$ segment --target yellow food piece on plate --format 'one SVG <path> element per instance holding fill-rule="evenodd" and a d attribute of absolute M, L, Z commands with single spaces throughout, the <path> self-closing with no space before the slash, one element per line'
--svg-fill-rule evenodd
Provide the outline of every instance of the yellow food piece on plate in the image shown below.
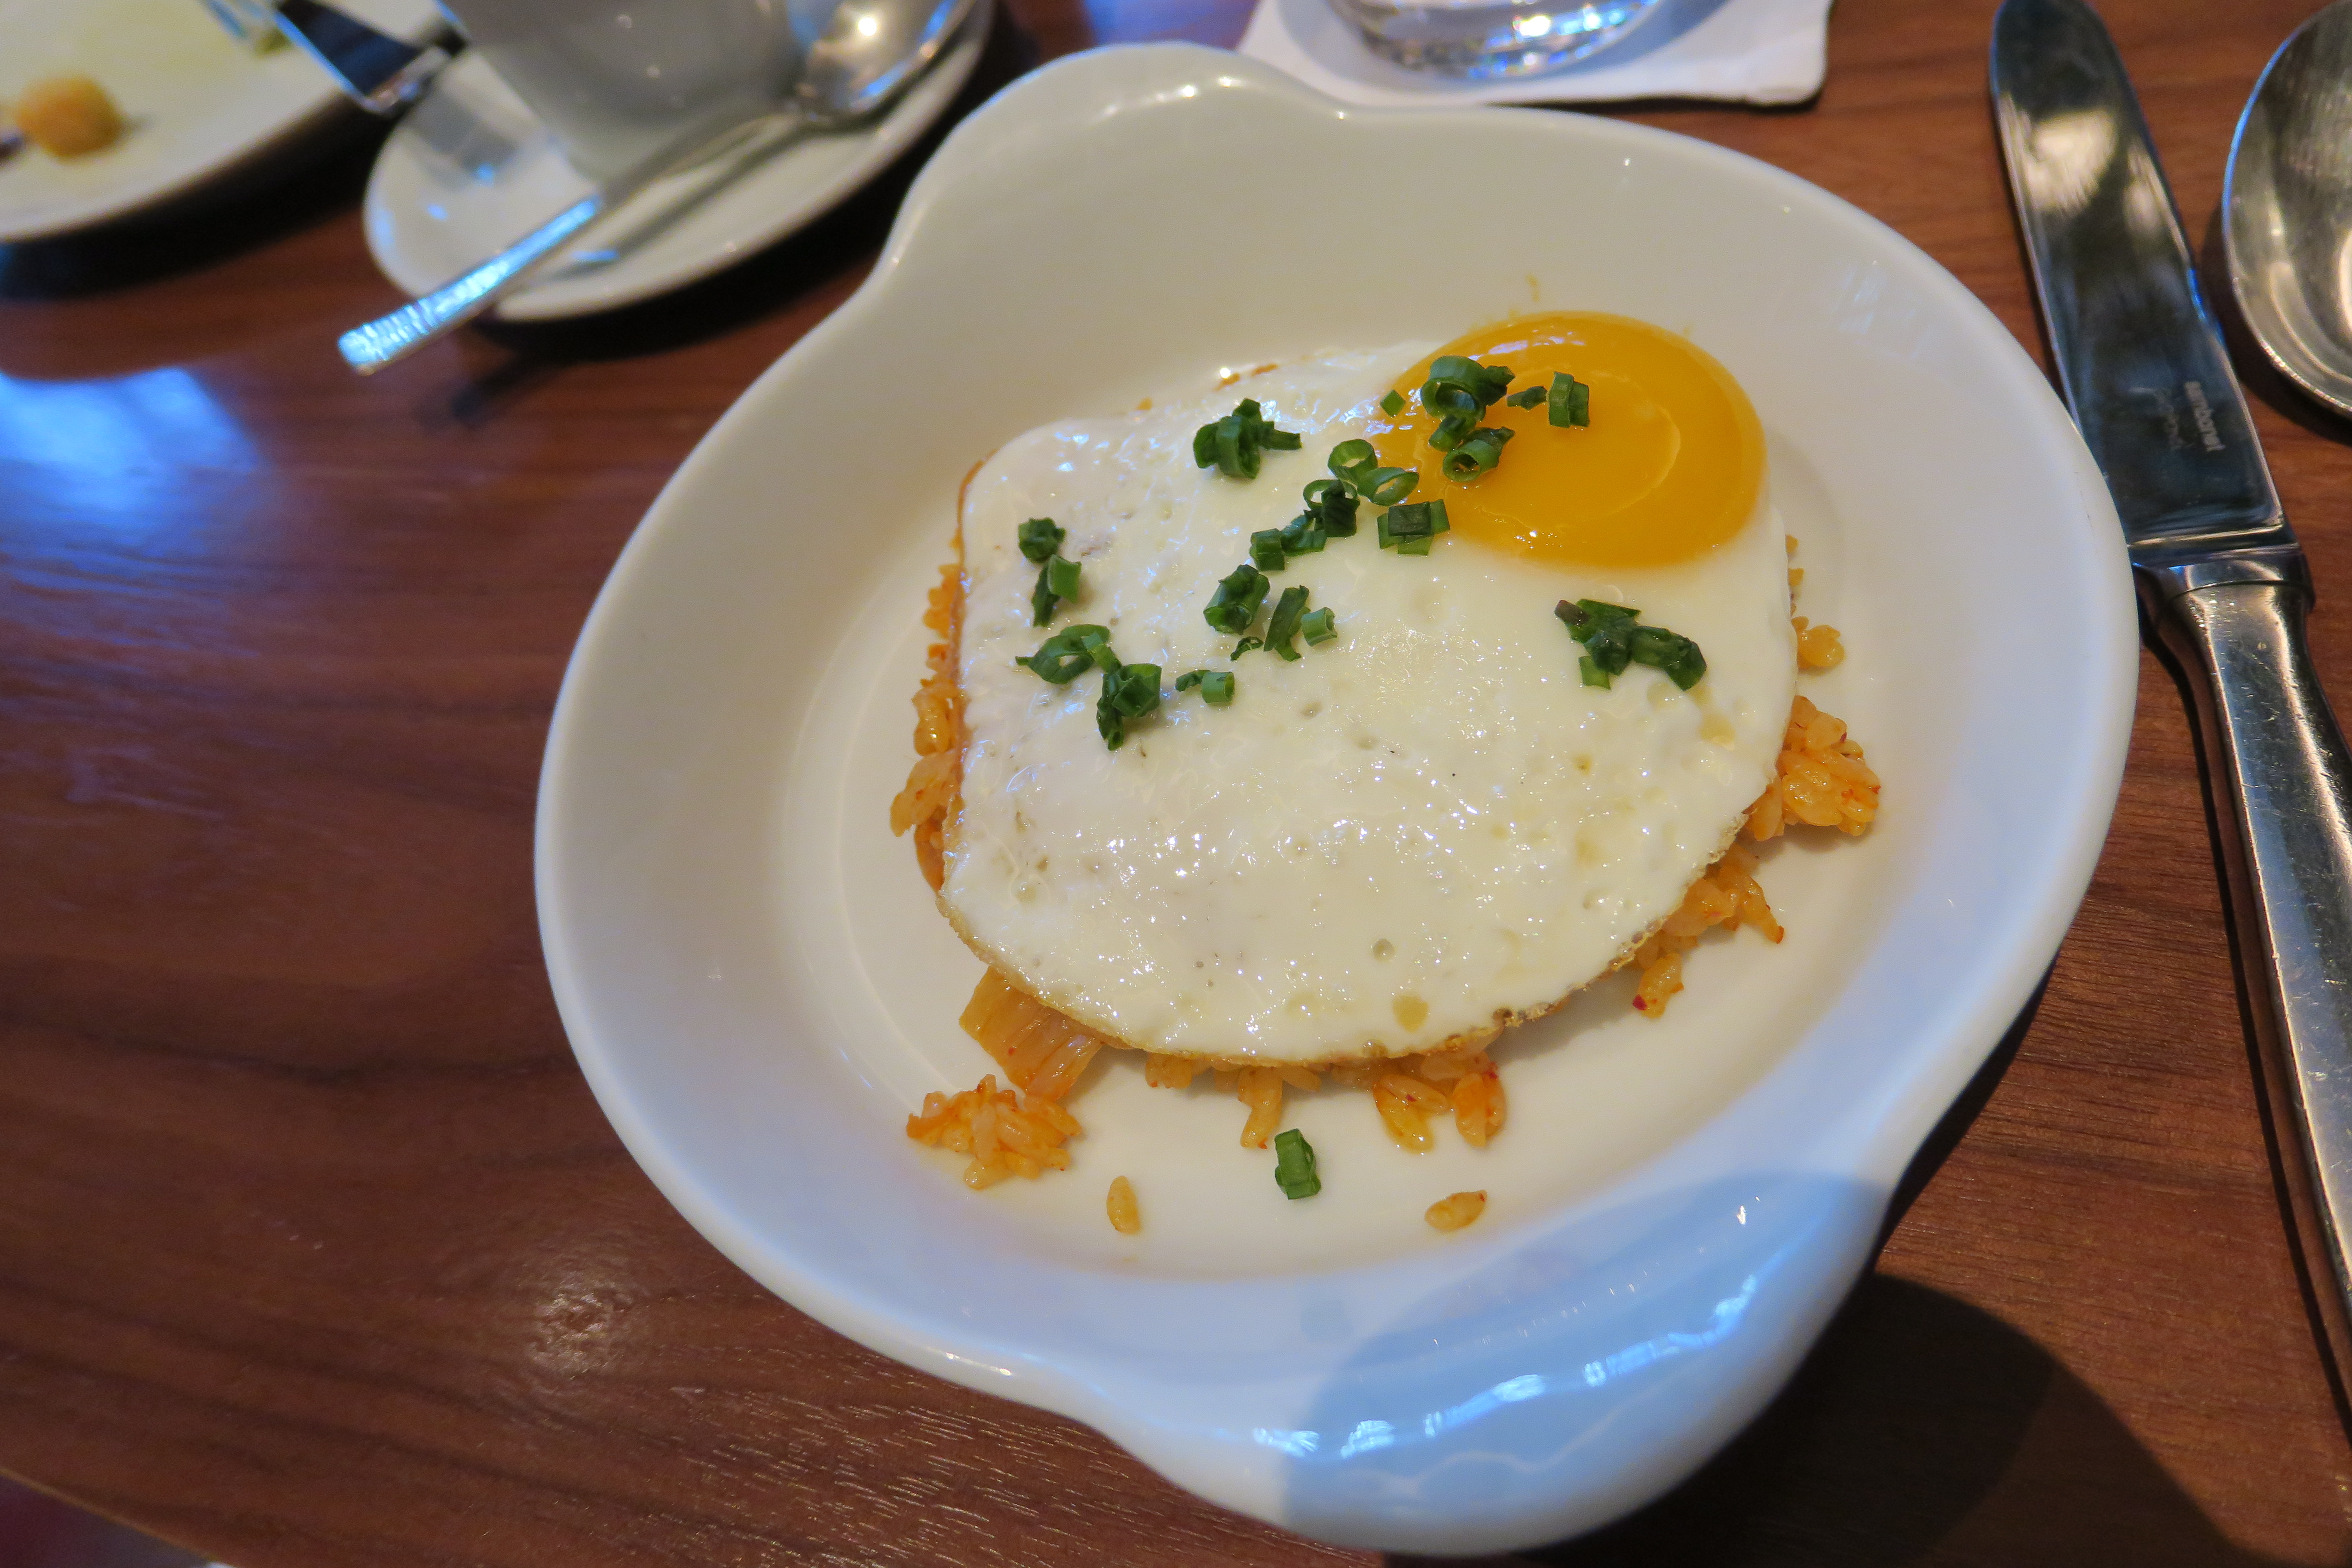
<path fill-rule="evenodd" d="M 1483 1190 L 1458 1192 L 1431 1205 L 1424 1215 L 1428 1224 L 1442 1231 L 1458 1230 L 1473 1223 L 1482 1215 L 1486 1203 L 1486 1193 Z"/>
<path fill-rule="evenodd" d="M 1808 671 L 1828 669 L 1841 663 L 1844 656 L 1841 635 L 1834 626 L 1810 625 L 1807 616 L 1794 616 L 1791 621 L 1797 634 L 1800 668 Z"/>
<path fill-rule="evenodd" d="M 1107 1211 L 1109 1221 L 1115 1230 L 1123 1235 L 1139 1234 L 1141 1223 L 1136 1194 L 1128 1177 L 1121 1175 L 1113 1179 L 1109 1185 L 1107 1200 Z"/>
<path fill-rule="evenodd" d="M 1067 1170 L 1071 1160 L 1063 1143 L 1084 1131 L 1076 1119 L 1050 1100 L 999 1087 L 993 1074 L 983 1077 L 976 1088 L 950 1097 L 935 1091 L 927 1095 L 921 1110 L 907 1121 L 908 1138 L 971 1157 L 961 1179 L 972 1189 L 982 1189 L 1010 1174 L 1034 1180 L 1046 1169 Z"/>
<path fill-rule="evenodd" d="M 1064 1099 L 1107 1041 L 1097 1035 L 1019 990 L 992 968 L 979 981 L 960 1020 L 963 1028 L 1003 1068 L 1011 1081 L 1025 1094 L 1050 1101 Z"/>
<path fill-rule="evenodd" d="M 89 77 L 75 74 L 41 79 L 26 86 L 12 109 L 16 128 L 33 143 L 56 157 L 73 158 L 101 151 L 119 141 L 124 131 L 124 119 L 105 89 Z"/>

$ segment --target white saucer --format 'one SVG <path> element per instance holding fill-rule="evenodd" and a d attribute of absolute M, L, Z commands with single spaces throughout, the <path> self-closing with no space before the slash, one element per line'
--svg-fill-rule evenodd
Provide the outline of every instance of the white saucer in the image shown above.
<path fill-rule="evenodd" d="M 496 315 L 511 321 L 556 320 L 614 309 L 676 289 L 730 266 L 821 217 L 885 168 L 943 114 L 978 65 L 992 18 L 992 5 L 982 0 L 956 39 L 926 75 L 885 116 L 849 132 L 800 134 L 782 142 L 756 138 L 656 183 L 583 233 L 535 279 L 497 305 Z M 388 140 L 373 170 L 364 202 L 365 232 L 372 255 L 385 276 L 414 297 L 440 287 L 591 191 L 593 185 L 568 163 L 550 132 L 479 55 L 468 52 L 452 66 Z"/>
<path fill-rule="evenodd" d="M 66 161 L 28 147 L 0 165 L 0 244 L 49 237 L 124 217 L 179 196 L 289 143 L 344 110 L 342 97 L 313 61 L 289 47 L 257 54 L 228 37 L 194 0 L 0 0 L 0 104 L 38 78 L 63 73 L 88 74 L 105 87 L 130 122 L 127 135 L 111 149 Z M 350 9 L 387 32 L 420 39 L 440 25 L 432 0 L 346 0 Z"/>

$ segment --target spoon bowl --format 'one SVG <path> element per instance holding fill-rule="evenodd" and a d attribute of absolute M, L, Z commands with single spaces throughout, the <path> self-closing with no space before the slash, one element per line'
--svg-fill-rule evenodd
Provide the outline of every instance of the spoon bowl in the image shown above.
<path fill-rule="evenodd" d="M 2278 50 L 2259 79 L 2234 135 L 2223 199 L 2223 238 L 2231 285 L 2249 328 L 2276 368 L 2315 398 L 2341 414 L 2352 417 L 2352 0 L 2337 0 L 2307 21 Z"/>
<path fill-rule="evenodd" d="M 799 110 L 814 126 L 824 127 L 864 120 L 892 100 L 921 73 L 959 30 L 974 0 L 937 0 L 928 6 L 916 0 L 842 0 L 826 31 L 806 55 L 794 95 Z"/>

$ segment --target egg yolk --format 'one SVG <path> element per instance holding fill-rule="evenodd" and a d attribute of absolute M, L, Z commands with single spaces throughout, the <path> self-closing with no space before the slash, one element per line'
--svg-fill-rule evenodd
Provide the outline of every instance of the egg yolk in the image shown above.
<path fill-rule="evenodd" d="M 1522 317 L 1475 331 L 1436 351 L 1395 384 L 1408 405 L 1394 418 L 1375 415 L 1372 437 L 1381 465 L 1418 470 L 1412 501 L 1444 500 L 1452 531 L 1543 561 L 1606 566 L 1657 566 L 1692 560 L 1736 535 L 1755 511 L 1766 459 L 1761 425 L 1742 389 L 1716 360 L 1679 335 L 1630 318 L 1598 313 L 1559 312 Z M 1514 372 L 1511 391 L 1549 386 L 1555 373 L 1567 373 L 1591 387 L 1588 426 L 1553 427 L 1543 402 L 1523 410 L 1499 401 L 1486 410 L 1480 424 L 1514 432 L 1496 468 L 1463 481 L 1444 475 L 1443 455 L 1426 443 L 1436 424 L 1421 407 L 1419 393 L 1435 357 L 1463 354 Z"/>

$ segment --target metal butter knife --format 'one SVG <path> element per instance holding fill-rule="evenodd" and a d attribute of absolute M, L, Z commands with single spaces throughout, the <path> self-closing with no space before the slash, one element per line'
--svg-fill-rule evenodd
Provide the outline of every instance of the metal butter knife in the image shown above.
<path fill-rule="evenodd" d="M 450 61 L 455 41 L 444 34 L 441 40 L 418 46 L 387 35 L 354 16 L 320 0 L 201 0 L 208 11 L 229 36 L 257 49 L 274 37 L 282 37 L 310 56 L 354 103 L 378 116 L 394 116 L 412 103 Z"/>
<path fill-rule="evenodd" d="M 276 23 L 281 34 L 312 58 L 356 104 L 374 114 L 388 117 L 398 114 L 419 97 L 453 57 L 436 42 L 416 47 L 383 33 L 353 16 L 319 0 L 276 0 Z"/>
<path fill-rule="evenodd" d="M 2116 502 L 2148 621 L 2189 674 L 2228 876 L 2231 912 L 2276 1130 L 2285 1167 L 2306 1269 L 2340 1382 L 2352 1382 L 2352 759 L 2315 677 L 2303 631 L 2312 593 L 2302 552 L 2280 506 L 2220 335 L 2202 299 L 2182 229 L 2133 89 L 2105 26 L 2082 0 L 2006 0 L 1994 24 L 1991 82 L 2003 152 L 2064 396 Z"/>

